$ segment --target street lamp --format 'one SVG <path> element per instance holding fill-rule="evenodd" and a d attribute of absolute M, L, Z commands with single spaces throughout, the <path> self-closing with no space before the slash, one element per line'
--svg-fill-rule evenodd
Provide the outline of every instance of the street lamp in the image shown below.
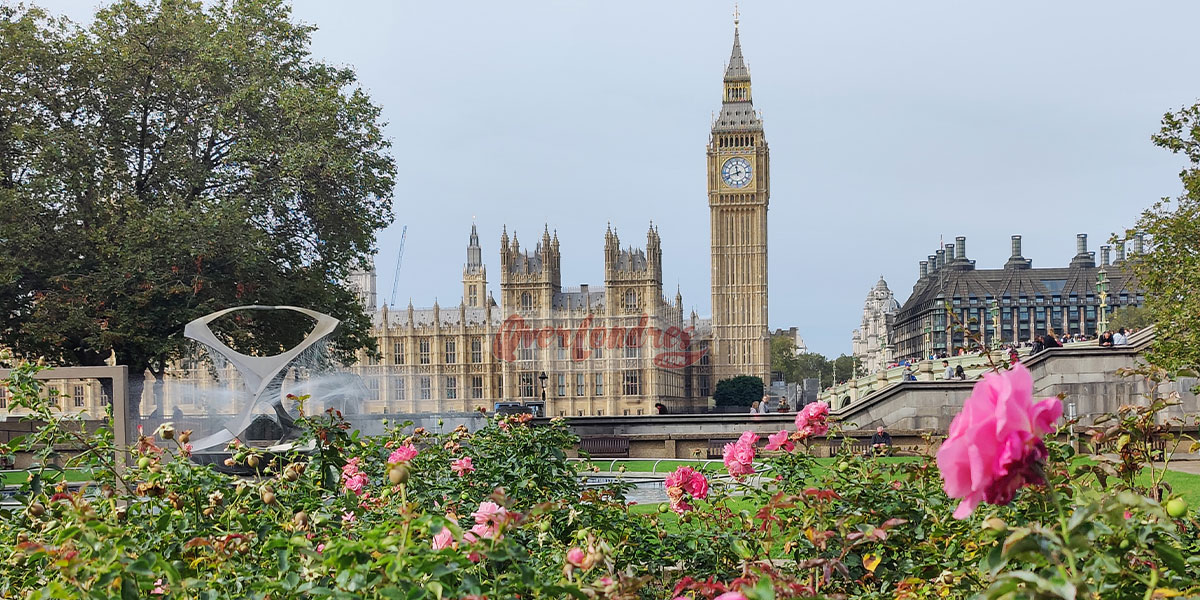
<path fill-rule="evenodd" d="M 997 299 L 993 299 L 989 312 L 992 319 L 993 328 L 991 342 L 992 349 L 999 349 L 1001 340 L 1000 337 L 1000 311 L 999 304 Z"/>
<path fill-rule="evenodd" d="M 1106 270 L 1102 268 L 1098 271 L 1096 287 L 1097 294 L 1100 299 L 1099 311 L 1100 311 L 1096 334 L 1098 336 L 1108 329 L 1107 310 L 1107 302 L 1109 283 L 1107 276 Z"/>
<path fill-rule="evenodd" d="M 544 407 L 546 400 L 546 383 L 548 376 L 543 370 L 538 378 L 541 382 L 542 400 Z"/>

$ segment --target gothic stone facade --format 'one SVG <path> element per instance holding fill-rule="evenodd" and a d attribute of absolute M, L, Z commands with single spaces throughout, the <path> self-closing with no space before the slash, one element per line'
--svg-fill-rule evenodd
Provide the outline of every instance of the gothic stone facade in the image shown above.
<path fill-rule="evenodd" d="M 610 229 L 605 234 L 604 257 L 604 287 L 584 285 L 567 290 L 562 287 L 558 236 L 546 230 L 533 251 L 522 250 L 515 234 L 510 241 L 506 230 L 501 240 L 501 304 L 506 314 L 494 346 L 502 367 L 503 395 L 529 404 L 544 396 L 548 415 L 653 415 L 656 403 L 674 410 L 689 409 L 695 403 L 706 403 L 708 383 L 696 384 L 690 366 L 663 361 L 664 353 L 705 348 L 706 340 L 695 339 L 694 327 L 685 329 L 681 296 L 678 292 L 673 303 L 663 297 L 661 239 L 653 225 L 647 233 L 645 249 L 621 248 L 619 236 Z"/>
<path fill-rule="evenodd" d="M 877 283 L 868 294 L 864 306 L 861 326 L 853 331 L 852 342 L 852 354 L 861 361 L 862 368 L 871 373 L 881 370 L 894 360 L 894 346 L 890 343 L 889 335 L 894 319 L 900 307 L 882 275 Z"/>
<path fill-rule="evenodd" d="M 354 369 L 363 379 L 373 400 L 363 410 L 384 413 L 463 412 L 482 407 L 490 409 L 498 402 L 518 402 L 550 415 L 652 415 L 658 403 L 678 412 L 705 405 L 713 384 L 709 357 L 711 326 L 693 313 L 685 324 L 680 292 L 671 303 L 662 294 L 662 250 L 658 230 L 649 228 L 645 249 L 621 248 L 619 236 L 610 229 L 605 233 L 605 285 L 564 289 L 561 284 L 561 258 L 557 236 L 546 229 L 534 250 L 523 250 L 515 235 L 501 234 L 501 279 L 499 304 L 487 293 L 487 278 L 476 229 L 472 228 L 463 275 L 463 302 L 457 307 L 390 311 L 384 306 L 374 313 L 374 334 L 379 343 L 377 358 L 362 352 Z M 374 272 L 361 274 L 358 288 L 364 292 L 374 288 Z"/>

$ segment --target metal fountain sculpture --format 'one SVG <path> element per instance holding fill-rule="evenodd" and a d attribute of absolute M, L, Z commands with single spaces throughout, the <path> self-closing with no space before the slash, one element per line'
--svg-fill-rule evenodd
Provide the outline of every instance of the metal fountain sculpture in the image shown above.
<path fill-rule="evenodd" d="M 225 446 L 234 440 L 246 430 L 257 417 L 254 410 L 263 395 L 297 357 L 334 333 L 340 324 L 339 320 L 331 316 L 311 310 L 292 306 L 275 306 L 249 305 L 222 310 L 197 319 L 187 324 L 184 329 L 184 336 L 202 344 L 225 359 L 236 368 L 251 395 L 250 400 L 240 414 L 224 424 L 222 429 L 192 443 L 194 451 L 199 452 Z M 229 313 L 246 310 L 289 310 L 308 316 L 316 321 L 312 330 L 304 340 L 294 347 L 280 354 L 262 357 L 245 355 L 234 350 L 217 338 L 210 328 L 212 322 Z M 275 398 L 271 406 L 284 433 L 279 442 L 294 438 L 297 429 L 283 404 L 283 398 Z"/>

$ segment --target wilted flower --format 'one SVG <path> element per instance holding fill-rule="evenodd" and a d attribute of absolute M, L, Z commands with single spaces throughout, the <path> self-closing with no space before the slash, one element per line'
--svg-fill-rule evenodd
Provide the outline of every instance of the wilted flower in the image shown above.
<path fill-rule="evenodd" d="M 1054 430 L 1054 424 L 1062 415 L 1062 404 L 1056 397 L 1033 400 L 1032 377 L 1023 365 L 1017 365 L 1011 371 L 985 374 L 950 425 L 949 435 L 937 453 L 937 462 L 944 481 L 944 489 L 948 496 L 962 499 L 953 515 L 960 519 L 968 517 L 980 502 L 1002 505 L 1008 504 L 1021 486 L 1045 483 L 1041 467 L 1048 454 L 1041 436 Z"/>

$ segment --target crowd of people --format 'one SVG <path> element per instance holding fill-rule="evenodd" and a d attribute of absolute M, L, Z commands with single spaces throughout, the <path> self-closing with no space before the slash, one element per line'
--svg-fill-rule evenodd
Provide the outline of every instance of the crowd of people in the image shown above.
<path fill-rule="evenodd" d="M 751 404 L 749 412 L 751 414 L 768 414 L 769 412 L 782 413 L 791 412 L 792 410 L 786 398 L 780 398 L 779 403 L 773 411 L 769 409 L 767 400 L 759 401 L 755 401 Z"/>
<path fill-rule="evenodd" d="M 1123 327 L 1114 332 L 1110 330 L 1102 333 L 1098 339 L 1098 345 L 1102 347 L 1113 347 L 1124 346 L 1128 344 L 1128 337 L 1134 332 L 1130 331 L 1128 332 Z"/>

